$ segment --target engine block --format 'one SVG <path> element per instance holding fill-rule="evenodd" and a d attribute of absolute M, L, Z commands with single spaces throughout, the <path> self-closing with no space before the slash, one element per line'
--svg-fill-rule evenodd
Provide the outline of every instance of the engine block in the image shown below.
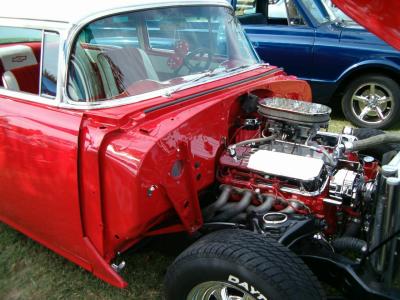
<path fill-rule="evenodd" d="M 260 138 L 244 140 L 236 139 L 236 143 L 228 146 L 228 151 L 224 152 L 220 157 L 217 175 L 218 181 L 225 186 L 230 186 L 240 194 L 247 191 L 252 193 L 250 208 L 246 212 L 254 210 L 260 213 L 279 213 L 301 215 L 310 215 L 327 223 L 326 232 L 331 234 L 337 231 L 338 215 L 347 214 L 354 219 L 358 213 L 354 210 L 359 205 L 358 196 L 366 190 L 367 182 L 375 178 L 378 168 L 378 163 L 372 159 L 368 165 L 362 162 L 357 153 L 344 152 L 342 144 L 348 141 L 355 141 L 356 137 L 346 134 L 337 134 L 321 131 L 321 127 L 327 127 L 331 110 L 327 106 L 279 98 L 270 98 L 259 101 L 258 113 L 266 119 L 252 121 L 252 135 Z M 248 132 L 240 132 L 248 129 L 245 124 L 250 123 L 245 119 L 244 125 L 239 128 L 235 135 L 239 137 L 249 136 Z M 230 201 L 241 203 L 240 196 L 231 195 Z M 368 186 L 369 192 L 372 186 Z"/>

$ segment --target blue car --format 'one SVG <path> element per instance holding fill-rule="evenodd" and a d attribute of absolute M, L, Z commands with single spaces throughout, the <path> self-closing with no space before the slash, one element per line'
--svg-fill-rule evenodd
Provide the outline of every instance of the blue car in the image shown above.
<path fill-rule="evenodd" d="M 343 21 L 325 0 L 233 0 L 232 4 L 250 39 L 263 60 L 272 64 L 284 67 L 287 73 L 296 75 L 310 83 L 312 88 L 315 102 L 328 103 L 335 99 L 340 99 L 343 112 L 347 119 L 357 126 L 384 129 L 392 126 L 400 120 L 400 53 L 380 39 L 353 22 Z M 277 14 L 279 6 L 284 10 Z"/>

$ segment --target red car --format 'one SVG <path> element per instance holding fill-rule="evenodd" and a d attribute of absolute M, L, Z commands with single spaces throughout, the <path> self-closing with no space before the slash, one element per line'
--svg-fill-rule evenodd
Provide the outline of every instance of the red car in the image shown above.
<path fill-rule="evenodd" d="M 196 233 L 201 238 L 181 254 L 169 269 L 165 281 L 167 299 L 321 299 L 326 296 L 317 277 L 359 296 L 393 299 L 400 295 L 391 287 L 398 270 L 399 186 L 398 171 L 400 160 L 391 143 L 400 141 L 395 135 L 377 135 L 372 131 L 346 129 L 343 134 L 328 133 L 330 108 L 312 102 L 309 84 L 284 73 L 280 68 L 262 64 L 234 16 L 233 10 L 225 0 L 151 1 L 118 0 L 33 2 L 14 0 L 0 11 L 0 167 L 0 221 L 8 224 L 111 284 L 122 289 L 127 285 L 119 273 L 125 263 L 116 261 L 116 256 L 147 237 L 176 232 Z"/>

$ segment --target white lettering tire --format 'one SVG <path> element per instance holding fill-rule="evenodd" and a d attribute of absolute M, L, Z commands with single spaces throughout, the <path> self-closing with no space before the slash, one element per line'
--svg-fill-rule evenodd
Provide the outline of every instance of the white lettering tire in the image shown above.
<path fill-rule="evenodd" d="M 257 299 L 262 300 L 266 299 L 271 300 L 303 300 L 324 299 L 325 295 L 319 282 L 303 261 L 287 248 L 273 240 L 266 238 L 259 234 L 243 230 L 222 230 L 207 235 L 192 245 L 181 254 L 169 268 L 165 280 L 165 291 L 167 300 L 195 300 L 242 299 L 246 300 Z"/>

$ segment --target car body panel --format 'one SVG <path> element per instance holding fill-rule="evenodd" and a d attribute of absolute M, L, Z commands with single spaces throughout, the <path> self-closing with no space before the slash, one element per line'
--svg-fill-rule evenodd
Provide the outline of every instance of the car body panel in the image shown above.
<path fill-rule="evenodd" d="M 78 163 L 78 138 L 80 130 L 82 114 L 65 110 L 61 110 L 44 105 L 25 101 L 0 95 L 0 162 L 2 171 L 0 175 L 0 190 L 2 194 L 0 202 L 0 221 L 6 223 L 81 266 L 114 285 L 120 287 L 126 286 L 125 282 L 113 272 L 109 265 L 103 263 L 90 240 L 85 237 L 82 226 L 79 190 Z"/>
<path fill-rule="evenodd" d="M 315 39 L 315 30 L 311 28 L 300 28 L 295 33 L 286 26 L 277 25 L 269 27 L 261 25 L 248 25 L 246 28 L 246 32 L 252 42 L 260 57 L 264 58 L 268 57 L 269 61 L 275 65 L 280 66 L 285 66 L 285 70 L 290 74 L 296 73 L 297 76 L 305 78 L 310 77 L 310 68 L 305 68 L 304 65 L 311 66 L 313 63 L 313 47 Z"/>
<path fill-rule="evenodd" d="M 287 72 L 298 76 L 311 84 L 315 102 L 328 103 L 339 89 L 344 79 L 349 78 L 358 71 L 365 70 L 388 70 L 397 76 L 400 75 L 400 55 L 398 51 L 376 36 L 359 26 L 344 24 L 339 24 L 332 22 L 320 25 L 313 17 L 300 0 L 292 0 L 308 25 L 305 26 L 269 25 L 243 25 L 251 41 L 263 60 L 272 64 L 284 67 Z"/>
<path fill-rule="evenodd" d="M 116 255 L 148 236 L 181 231 L 193 233 L 203 224 L 198 193 L 215 181 L 216 160 L 238 115 L 241 97 L 251 92 L 261 97 L 274 96 L 311 101 L 311 89 L 306 82 L 285 74 L 281 68 L 263 64 L 257 64 L 191 83 L 169 93 L 163 91 L 101 102 L 79 102 L 70 100 L 66 94 L 68 66 L 73 42 L 85 24 L 100 16 L 96 13 L 77 24 L 40 20 L 0 18 L 0 25 L 58 31 L 60 35 L 59 66 L 56 97 L 52 99 L 26 93 L 0 88 L 0 162 L 3 170 L 0 175 L 0 189 L 4 196 L 0 198 L 0 221 L 8 224 L 114 286 L 122 288 L 128 285 L 111 265 Z M 126 11 L 150 6 L 142 0 L 137 6 L 132 0 Z M 188 4 L 156 0 L 160 7 Z M 190 0 L 189 4 L 200 3 L 211 5 L 209 1 Z M 225 1 L 217 0 L 219 4 L 230 9 Z M 113 14 L 114 10 L 100 15 Z M 125 11 L 121 6 L 116 11 Z M 121 43 L 117 38 L 112 43 Z"/>
<path fill-rule="evenodd" d="M 396 0 L 375 1 L 367 0 L 331 0 L 342 10 L 360 24 L 396 48 L 400 50 L 400 42 L 399 38 L 400 32 L 400 21 L 398 17 L 398 12 L 400 9 L 400 2 Z"/>
<path fill-rule="evenodd" d="M 0 220 L 6 223 L 93 273 L 110 284 L 122 288 L 128 284 L 109 266 L 117 253 L 125 250 L 145 237 L 150 235 L 180 231 L 194 232 L 203 224 L 197 196 L 198 192 L 215 180 L 215 169 L 216 158 L 238 110 L 238 95 L 261 91 L 262 95 L 274 95 L 311 101 L 311 92 L 307 83 L 285 75 L 282 70 L 271 66 L 264 66 L 240 74 L 180 91 L 170 97 L 160 97 L 123 106 L 84 111 L 59 108 L 1 95 L 0 99 L 1 139 L 0 156 L 3 169 L 0 188 L 4 195 L 0 200 Z M 172 176 L 173 165 L 178 161 L 183 170 L 178 175 Z M 178 216 L 172 226 L 161 224 L 172 216 Z"/>

